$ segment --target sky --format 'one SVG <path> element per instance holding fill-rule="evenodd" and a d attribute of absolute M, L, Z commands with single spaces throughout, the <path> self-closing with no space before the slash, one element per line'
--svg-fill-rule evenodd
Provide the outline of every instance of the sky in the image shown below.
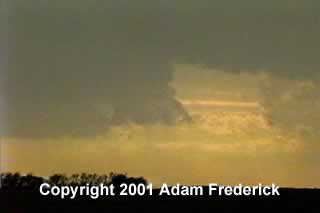
<path fill-rule="evenodd" d="M 171 181 L 204 182 L 216 174 L 202 167 L 218 159 L 220 179 L 225 182 L 235 182 L 225 168 L 236 161 L 240 163 L 240 180 L 252 183 L 261 179 L 267 181 L 277 180 L 286 185 L 319 186 L 319 182 L 315 181 L 319 174 L 316 170 L 319 148 L 317 129 L 320 125 L 319 110 L 319 47 L 320 27 L 319 2 L 311 0 L 227 1 L 184 1 L 180 0 L 172 1 L 85 1 L 73 0 L 63 1 L 13 0 L 7 3 L 8 31 L 8 51 L 1 52 L 1 60 L 8 58 L 8 69 L 2 67 L 1 76 L 3 82 L 1 111 L 6 111 L 3 135 L 7 144 L 8 168 L 25 171 L 29 168 L 45 176 L 60 169 L 65 172 L 85 170 L 91 166 L 76 163 L 78 158 L 88 159 L 94 156 L 92 163 L 98 163 L 104 155 L 109 155 L 114 164 L 107 169 L 141 172 L 159 181 L 167 178 Z M 262 129 L 253 134 L 241 129 L 241 122 L 231 128 L 229 120 L 236 124 L 240 119 L 234 111 L 244 113 L 256 123 L 262 115 Z M 241 147 L 260 147 L 257 140 L 269 138 L 270 153 L 265 155 L 257 148 L 245 153 L 233 151 L 228 152 L 230 139 Z M 259 165 L 250 165 L 255 168 L 267 168 L 268 174 L 246 175 L 246 165 L 254 155 Z M 208 112 L 202 110 L 202 104 L 186 105 L 185 99 L 215 101 Z M 178 174 L 170 174 L 162 169 L 169 159 L 175 166 L 184 168 Z M 155 156 L 154 162 L 159 170 L 155 176 L 151 171 L 151 165 L 142 165 L 150 156 Z M 19 149 L 37 154 L 23 165 Z M 196 135 L 191 143 L 182 135 L 181 128 L 192 128 L 184 134 Z M 215 130 L 214 118 L 226 128 L 222 135 Z M 257 109 L 239 107 L 239 103 L 256 103 Z M 288 175 L 306 173 L 309 177 L 304 182 L 298 174 L 294 179 Z M 275 159 L 283 163 L 273 171 L 270 165 Z M 199 174 L 186 178 L 189 169 L 195 169 Z M 200 158 L 204 146 L 213 152 L 203 152 L 209 160 Z M 214 119 L 209 125 L 202 118 L 206 116 Z M 162 132 L 158 137 L 149 136 L 153 131 Z M 220 145 L 216 148 L 208 148 L 208 142 Z M 53 166 L 54 170 L 46 169 L 44 161 Z M 138 139 L 128 142 L 131 135 L 137 135 Z M 94 171 L 103 172 L 102 166 L 97 166 Z M 62 155 L 57 159 L 52 150 Z M 61 163 L 62 156 L 68 163 Z M 232 109 L 228 105 L 235 102 Z M 42 158 L 43 165 L 37 163 Z M 73 149 L 77 147 L 79 155 Z M 136 159 L 129 163 L 127 159 Z M 125 143 L 123 137 L 129 139 Z M 296 167 L 292 167 L 291 159 Z"/>

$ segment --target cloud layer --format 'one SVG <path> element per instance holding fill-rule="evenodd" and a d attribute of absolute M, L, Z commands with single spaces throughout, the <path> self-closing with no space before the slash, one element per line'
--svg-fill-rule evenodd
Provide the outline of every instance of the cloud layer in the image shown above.
<path fill-rule="evenodd" d="M 36 1 L 26 1 L 15 0 L 10 2 L 9 19 L 9 71 L 5 89 L 9 107 L 9 134 L 17 136 L 59 136 L 67 134 L 96 134 L 106 129 L 113 123 L 128 121 L 143 123 L 159 122 L 172 124 L 181 118 L 186 120 L 188 116 L 180 104 L 174 98 L 174 90 L 167 85 L 172 80 L 174 63 L 204 64 L 207 66 L 233 72 L 247 71 L 252 72 L 263 71 L 290 79 L 306 80 L 317 79 L 319 64 L 317 56 L 319 55 L 320 19 L 319 15 L 320 3 L 312 0 L 306 1 L 267 1 L 263 3 L 251 0 L 237 1 L 161 1 L 157 2 L 143 1 Z"/>

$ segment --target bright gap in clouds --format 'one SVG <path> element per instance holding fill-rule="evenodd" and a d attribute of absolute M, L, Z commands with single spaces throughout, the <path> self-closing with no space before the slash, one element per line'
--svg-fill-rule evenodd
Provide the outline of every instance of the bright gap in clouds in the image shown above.
<path fill-rule="evenodd" d="M 104 135 L 86 138 L 74 138 L 70 137 L 33 139 L 13 138 L 7 138 L 5 147 L 6 167 L 8 171 L 32 172 L 36 174 L 45 176 L 59 172 L 67 174 L 85 172 L 108 173 L 112 171 L 117 172 L 126 172 L 130 175 L 143 176 L 157 185 L 166 182 L 173 184 L 177 182 L 184 184 L 205 184 L 212 181 L 224 184 L 236 184 L 240 182 L 245 184 L 268 183 L 274 182 L 283 186 L 306 187 L 319 186 L 318 179 L 320 174 L 317 169 L 318 157 L 314 153 L 306 157 L 306 139 L 299 135 L 273 125 L 268 118 L 261 103 L 262 98 L 259 89 L 260 82 L 264 77 L 259 74 L 244 74 L 236 75 L 220 71 L 204 70 L 196 66 L 184 65 L 177 65 L 174 80 L 171 84 L 177 91 L 176 96 L 183 104 L 194 120 L 192 125 L 185 124 L 173 127 L 157 124 L 143 126 L 132 124 L 125 126 L 112 127 Z"/>

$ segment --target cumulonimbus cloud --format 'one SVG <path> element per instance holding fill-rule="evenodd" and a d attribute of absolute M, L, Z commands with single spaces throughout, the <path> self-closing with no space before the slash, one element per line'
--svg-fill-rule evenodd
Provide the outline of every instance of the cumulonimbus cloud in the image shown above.
<path fill-rule="evenodd" d="M 76 134 L 95 134 L 106 129 L 110 124 L 131 121 L 142 123 L 163 122 L 169 124 L 175 123 L 179 118 L 188 119 L 188 115 L 174 98 L 174 91 L 168 85 L 172 78 L 174 63 L 202 64 L 232 72 L 265 70 L 276 75 L 296 79 L 313 79 L 319 69 L 318 54 L 319 56 L 320 19 L 318 11 L 320 7 L 319 1 L 269 1 L 262 4 L 253 0 L 220 2 L 207 0 L 188 2 L 178 0 L 153 2 L 147 1 L 50 1 L 42 2 L 34 0 L 26 1 L 15 0 L 10 2 L 9 19 L 9 65 L 5 90 L 8 102 L 9 134 L 17 136 L 57 135 Z M 96 105 L 108 110 L 97 110 Z"/>

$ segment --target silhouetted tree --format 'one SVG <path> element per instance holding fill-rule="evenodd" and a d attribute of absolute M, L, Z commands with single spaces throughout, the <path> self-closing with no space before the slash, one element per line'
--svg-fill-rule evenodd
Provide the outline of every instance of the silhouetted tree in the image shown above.
<path fill-rule="evenodd" d="M 56 174 L 49 177 L 49 184 L 61 186 L 62 185 L 68 185 L 68 179 L 66 175 L 62 174 Z"/>

